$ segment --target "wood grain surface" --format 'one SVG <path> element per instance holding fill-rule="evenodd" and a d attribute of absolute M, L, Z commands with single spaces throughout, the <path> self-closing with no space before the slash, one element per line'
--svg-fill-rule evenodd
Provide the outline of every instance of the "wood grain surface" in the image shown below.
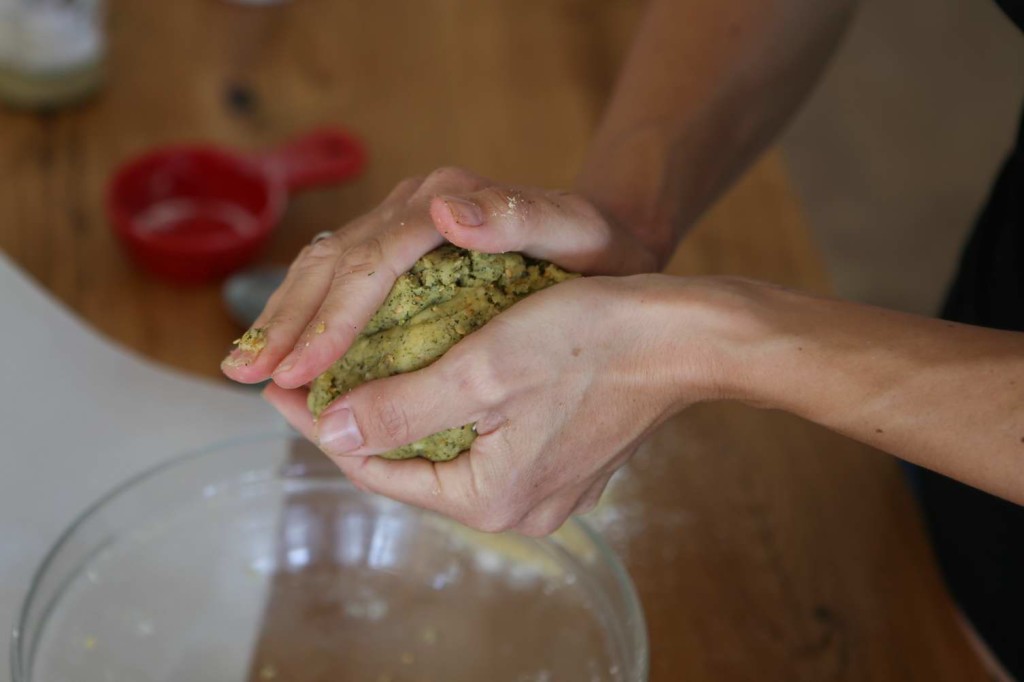
<path fill-rule="evenodd" d="M 151 2 L 112 1 L 110 78 L 100 97 L 80 108 L 49 114 L 0 113 L 0 246 L 61 300 L 113 339 L 180 370 L 211 376 L 237 330 L 224 313 L 217 286 L 176 289 L 134 270 L 114 241 L 103 212 L 104 185 L 118 162 L 155 144 L 202 138 L 254 151 L 318 123 L 339 122 L 360 132 L 370 145 L 371 167 L 358 182 L 297 197 L 262 260 L 285 264 L 316 232 L 339 225 L 376 203 L 400 179 L 452 163 L 505 181 L 548 186 L 569 185 L 609 92 L 640 7 L 634 2 L 554 0 L 497 3 L 468 0 L 303 0 L 260 10 L 211 1 Z M 642 596 L 651 635 L 653 681 L 745 680 L 979 680 L 984 675 L 957 626 L 910 499 L 892 459 L 787 415 L 722 404 L 696 408 L 667 424 L 616 482 L 599 523 L 626 561 Z M 825 293 L 829 287 L 777 152 L 758 163 L 687 239 L 669 270 L 677 274 L 740 274 Z"/>

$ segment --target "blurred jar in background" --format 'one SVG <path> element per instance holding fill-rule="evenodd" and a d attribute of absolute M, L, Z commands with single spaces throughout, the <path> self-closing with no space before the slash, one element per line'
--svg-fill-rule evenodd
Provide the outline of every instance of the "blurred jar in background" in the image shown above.
<path fill-rule="evenodd" d="M 0 0 L 0 100 L 18 107 L 37 109 L 50 109 L 78 101 L 94 92 L 103 81 L 103 62 L 105 54 L 104 0 Z"/>

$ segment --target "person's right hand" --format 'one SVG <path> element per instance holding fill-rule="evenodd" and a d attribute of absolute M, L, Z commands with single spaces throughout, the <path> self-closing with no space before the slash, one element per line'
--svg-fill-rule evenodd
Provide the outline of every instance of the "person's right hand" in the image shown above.
<path fill-rule="evenodd" d="M 262 394 L 299 431 L 323 450 L 357 487 L 443 514 L 473 528 L 490 532 L 510 530 L 541 537 L 555 531 L 570 516 L 593 508 L 614 472 L 631 458 L 640 443 L 664 420 L 693 403 L 723 397 L 722 387 L 736 347 L 732 308 L 744 306 L 754 285 L 729 280 L 672 278 L 658 274 L 633 277 L 590 277 L 567 281 L 530 295 L 457 343 L 427 368 L 362 384 L 333 401 L 315 422 L 307 406 L 308 391 L 269 385 Z M 395 461 L 376 456 L 442 430 L 470 423 L 477 435 L 470 449 L 451 461 L 435 463 L 421 458 Z"/>
<path fill-rule="evenodd" d="M 306 385 L 342 356 L 387 296 L 396 279 L 426 253 L 447 241 L 461 247 L 491 253 L 515 251 L 553 262 L 569 270 L 590 274 L 630 274 L 655 270 L 657 259 L 635 238 L 607 218 L 581 194 L 497 185 L 471 172 L 456 168 L 442 168 L 425 177 L 402 180 L 379 206 L 337 230 L 333 235 L 304 248 L 252 327 L 266 330 L 266 345 L 258 352 L 235 349 L 221 365 L 226 375 L 239 382 L 254 383 L 271 378 L 284 389 Z"/>

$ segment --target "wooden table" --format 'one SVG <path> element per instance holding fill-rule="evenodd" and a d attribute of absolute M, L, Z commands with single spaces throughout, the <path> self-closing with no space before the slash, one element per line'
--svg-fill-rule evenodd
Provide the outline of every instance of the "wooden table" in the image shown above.
<path fill-rule="evenodd" d="M 113 1 L 110 84 L 96 101 L 83 108 L 50 115 L 0 114 L 0 247 L 71 307 L 112 338 L 184 371 L 218 377 L 217 363 L 238 331 L 224 314 L 216 286 L 176 290 L 134 271 L 112 240 L 101 206 L 103 186 L 117 161 L 157 143 L 201 137 L 254 150 L 316 123 L 341 121 L 366 135 L 373 166 L 356 184 L 301 197 L 294 204 L 264 259 L 285 264 L 314 233 L 337 225 L 377 202 L 398 179 L 446 164 L 461 164 L 501 180 L 548 186 L 569 185 L 608 93 L 639 9 L 634 2 L 566 0 L 495 3 L 470 0 L 304 0 L 262 10 L 215 2 L 136 2 Z M 663 428 L 615 487 L 613 513 L 602 521 L 606 532 L 626 560 L 644 601 L 652 640 L 652 680 L 975 680 L 985 676 L 960 632 L 894 460 L 789 416 L 723 404 L 692 409 Z M 736 273 L 819 291 L 829 288 L 776 151 L 760 162 L 687 240 L 670 270 L 677 274 Z"/>

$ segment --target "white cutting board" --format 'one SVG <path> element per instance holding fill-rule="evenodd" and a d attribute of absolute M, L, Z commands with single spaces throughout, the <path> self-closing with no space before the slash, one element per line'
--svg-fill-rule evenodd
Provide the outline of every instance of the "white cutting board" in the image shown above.
<path fill-rule="evenodd" d="M 154 364 L 98 335 L 30 279 L 0 252 L 0 680 L 9 676 L 9 637 L 34 570 L 59 534 L 84 508 L 120 482 L 173 456 L 233 437 L 281 428 L 281 418 L 252 391 L 182 374 Z"/>

